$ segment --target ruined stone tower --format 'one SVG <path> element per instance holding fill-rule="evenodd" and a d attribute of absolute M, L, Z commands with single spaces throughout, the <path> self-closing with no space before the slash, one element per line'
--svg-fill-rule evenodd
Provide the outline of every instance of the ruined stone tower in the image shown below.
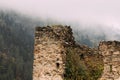
<path fill-rule="evenodd" d="M 71 35 L 72 31 L 71 28 L 68 26 L 64 26 L 64 27 L 60 25 L 55 25 L 57 26 L 48 27 L 50 26 L 44 27 L 36 27 L 35 34 L 35 40 L 34 51 L 34 55 L 33 72 L 33 80 L 63 80 L 64 78 L 65 61 L 66 59 L 65 46 L 73 44 L 74 43 L 70 41 L 73 41 L 72 34 Z"/>
<path fill-rule="evenodd" d="M 100 43 L 99 48 L 100 51 L 104 58 L 103 57 L 104 65 L 104 70 L 102 76 L 100 80 L 120 80 L 120 42 L 114 41 L 104 41 Z"/>

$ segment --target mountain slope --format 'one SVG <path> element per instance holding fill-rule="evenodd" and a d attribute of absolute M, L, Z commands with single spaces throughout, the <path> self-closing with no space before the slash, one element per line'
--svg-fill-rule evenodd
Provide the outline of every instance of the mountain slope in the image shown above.
<path fill-rule="evenodd" d="M 9 12 L 0 11 L 0 57 L 2 57 L 0 61 L 1 61 L 0 68 L 0 70 L 4 70 L 4 68 L 7 69 L 6 72 L 2 73 L 1 71 L 0 76 L 0 80 L 32 80 L 32 68 L 33 52 L 34 36 L 32 35 L 34 30 L 32 28 L 33 24 L 34 26 L 33 22 L 30 21 L 29 18 L 24 18 L 24 16 L 18 16 L 20 15 L 13 12 Z"/>

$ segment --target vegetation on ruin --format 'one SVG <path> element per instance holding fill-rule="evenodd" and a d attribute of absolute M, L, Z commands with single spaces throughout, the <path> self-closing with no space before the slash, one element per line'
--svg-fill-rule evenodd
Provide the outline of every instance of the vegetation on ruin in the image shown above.
<path fill-rule="evenodd" d="M 87 47 L 85 48 L 88 50 L 84 50 L 84 49 L 84 47 L 81 47 L 83 50 L 80 49 L 80 47 L 70 47 L 71 48 L 67 48 L 67 53 L 66 51 L 67 55 L 66 67 L 65 72 L 65 80 L 98 80 L 96 79 L 100 78 L 101 75 L 103 70 L 103 64 L 102 57 L 99 53 L 95 53 L 94 50 L 92 50 Z"/>

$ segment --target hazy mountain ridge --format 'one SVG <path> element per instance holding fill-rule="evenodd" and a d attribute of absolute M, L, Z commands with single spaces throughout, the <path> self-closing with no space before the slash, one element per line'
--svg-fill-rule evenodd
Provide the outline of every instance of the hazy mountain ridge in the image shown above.
<path fill-rule="evenodd" d="M 98 46 L 98 44 L 100 41 L 109 40 L 118 40 L 119 42 L 120 38 L 119 35 L 120 37 L 119 27 L 115 26 L 110 26 L 102 24 L 98 24 L 92 25 L 94 24 L 90 25 L 91 24 L 87 25 L 88 24 L 84 25 L 82 23 L 80 29 L 79 27 L 77 28 L 76 26 L 75 31 L 73 27 L 73 29 L 75 38 L 76 38 L 76 41 L 81 43 L 85 44 L 87 43 L 82 42 L 84 41 L 80 39 L 85 39 L 83 38 L 90 40 L 91 45 L 87 44 L 87 45 L 94 47 L 94 46 Z"/>

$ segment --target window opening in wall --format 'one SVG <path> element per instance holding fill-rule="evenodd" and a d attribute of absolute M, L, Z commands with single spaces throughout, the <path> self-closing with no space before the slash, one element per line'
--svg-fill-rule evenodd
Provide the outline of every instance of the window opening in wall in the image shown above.
<path fill-rule="evenodd" d="M 110 72 L 112 72 L 112 65 L 110 65 Z"/>
<path fill-rule="evenodd" d="M 57 58 L 56 67 L 59 68 L 60 66 L 59 61 L 58 63 L 59 59 L 60 58 Z"/>
<path fill-rule="evenodd" d="M 57 68 L 61 67 L 60 66 L 60 64 L 58 63 L 56 63 Z"/>

